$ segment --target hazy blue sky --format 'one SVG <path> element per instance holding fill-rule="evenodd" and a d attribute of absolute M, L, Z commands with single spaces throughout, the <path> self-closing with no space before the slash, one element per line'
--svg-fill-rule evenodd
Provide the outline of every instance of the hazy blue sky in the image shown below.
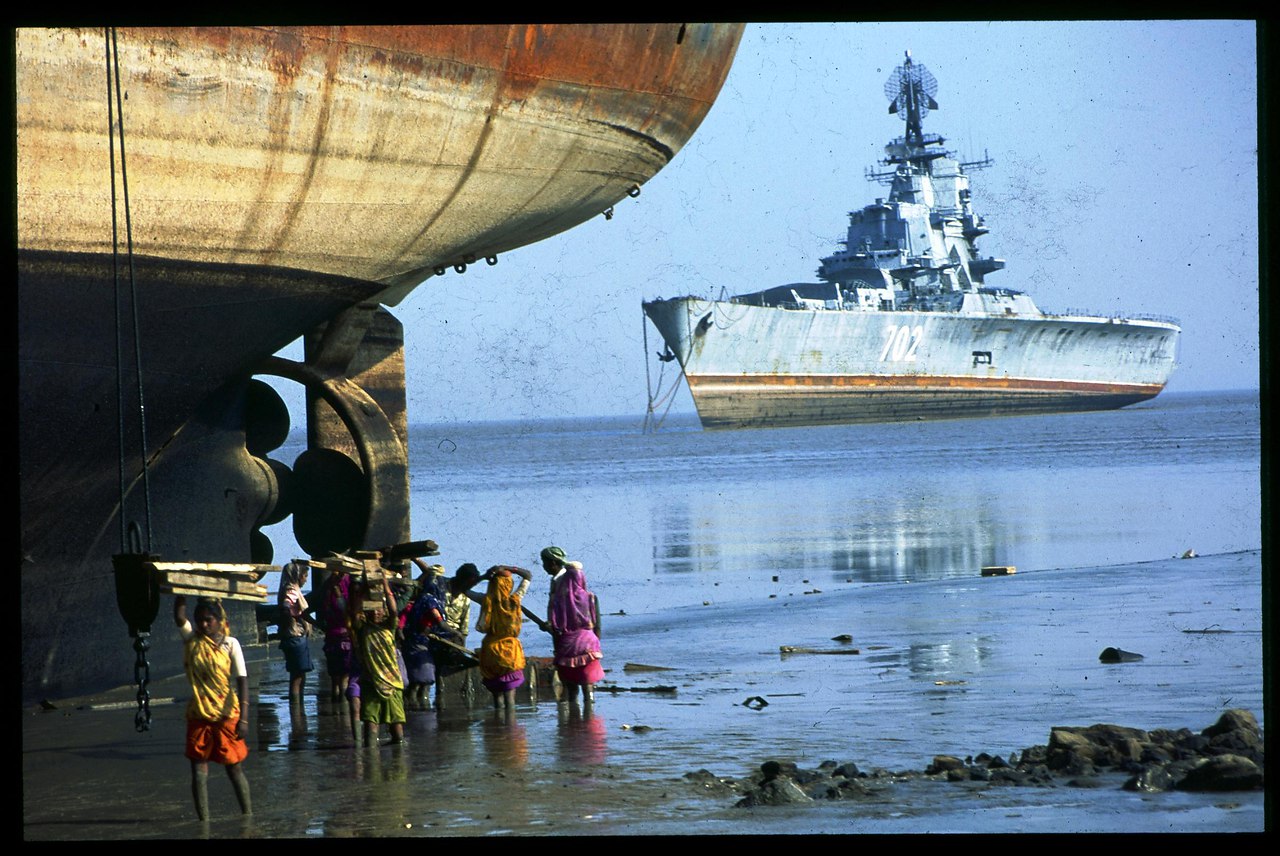
<path fill-rule="evenodd" d="M 786 282 L 813 280 L 818 261 L 844 236 L 848 213 L 888 191 L 863 177 L 904 123 L 888 113 L 883 84 L 907 50 L 938 79 L 937 109 L 925 119 L 925 132 L 941 133 L 961 159 L 994 158 L 994 167 L 973 173 L 974 205 L 991 230 L 978 248 L 1008 262 L 988 283 L 1028 291 L 1044 309 L 1174 315 L 1185 329 L 1170 392 L 1258 386 L 1258 194 L 1256 28 L 1252 21 L 1155 21 L 1147 22 L 831 23 L 749 25 L 721 95 L 688 145 L 610 220 L 600 217 L 560 235 L 500 257 L 499 263 L 430 279 L 393 310 L 405 325 L 410 420 L 415 422 L 569 416 L 645 414 L 647 358 L 656 373 L 659 336 L 649 327 L 649 354 L 643 353 L 642 298 L 746 292 Z M 673 412 L 693 410 L 687 390 L 680 391 Z"/>

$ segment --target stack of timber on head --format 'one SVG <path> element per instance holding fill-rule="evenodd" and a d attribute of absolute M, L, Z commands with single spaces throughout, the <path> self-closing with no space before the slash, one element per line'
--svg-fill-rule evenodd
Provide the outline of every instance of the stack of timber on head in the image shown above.
<path fill-rule="evenodd" d="M 396 545 L 372 551 L 356 550 L 351 555 L 333 554 L 321 560 L 305 560 L 310 567 L 333 574 L 349 574 L 359 576 L 369 588 L 369 596 L 361 606 L 365 611 L 384 607 L 382 592 L 384 579 L 390 585 L 412 585 L 412 579 L 408 569 L 408 558 L 439 555 L 438 544 L 431 540 L 425 540 Z M 395 570 L 387 565 L 406 565 L 405 570 Z"/>
<path fill-rule="evenodd" d="M 268 595 L 267 587 L 259 582 L 266 573 L 281 571 L 280 566 L 261 564 L 175 562 L 157 562 L 146 562 L 144 566 L 157 575 L 160 592 L 177 595 L 186 595 L 266 603 Z"/>

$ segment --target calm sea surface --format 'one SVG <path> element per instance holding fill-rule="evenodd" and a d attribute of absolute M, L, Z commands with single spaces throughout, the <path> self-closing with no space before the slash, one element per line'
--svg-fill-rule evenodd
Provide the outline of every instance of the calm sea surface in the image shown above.
<path fill-rule="evenodd" d="M 753 600 L 778 577 L 822 584 L 915 581 L 971 576 L 981 565 L 1015 565 L 1020 570 L 1100 566 L 1196 553 L 1227 552 L 1261 547 L 1259 402 L 1256 393 L 1168 394 L 1144 405 L 1101 413 L 875 425 L 703 432 L 692 417 L 670 418 L 657 433 L 642 434 L 638 419 L 575 420 L 562 422 L 413 425 L 410 440 L 412 537 L 436 539 L 450 572 L 463 562 L 516 564 L 536 570 L 539 548 L 556 543 L 581 562 L 610 612 L 640 613 L 708 601 Z M 278 558 L 297 548 L 287 534 L 276 537 Z"/>

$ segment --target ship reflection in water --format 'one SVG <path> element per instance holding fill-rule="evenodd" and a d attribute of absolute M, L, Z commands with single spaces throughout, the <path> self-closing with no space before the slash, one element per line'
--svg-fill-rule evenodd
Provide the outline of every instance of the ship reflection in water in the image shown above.
<path fill-rule="evenodd" d="M 806 501 L 780 503 L 775 495 L 748 491 L 726 503 L 723 490 L 710 497 L 669 498 L 653 510 L 653 558 L 656 573 L 716 573 L 733 568 L 754 578 L 792 585 L 808 580 L 814 584 L 910 582 L 976 574 L 981 566 L 1014 563 L 1009 558 L 1016 543 L 1041 541 L 1049 534 L 1036 527 L 1044 521 L 1022 517 L 1014 525 L 1006 511 L 1007 499 L 981 494 L 968 498 L 918 490 L 891 496 L 856 498 L 848 495 L 847 482 L 834 481 L 804 484 Z M 825 488 L 831 492 L 825 496 L 814 493 Z"/>

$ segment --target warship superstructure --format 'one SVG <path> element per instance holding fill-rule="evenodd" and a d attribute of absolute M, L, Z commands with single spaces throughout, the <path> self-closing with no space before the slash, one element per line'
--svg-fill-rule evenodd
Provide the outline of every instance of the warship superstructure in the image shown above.
<path fill-rule="evenodd" d="M 943 137 L 923 132 L 922 119 L 937 107 L 935 77 L 908 54 L 886 83 L 889 111 L 905 119 L 906 133 L 886 145 L 885 169 L 868 176 L 889 186 L 889 195 L 852 212 L 843 246 L 821 260 L 816 282 L 790 283 L 714 301 L 691 296 L 643 302 L 644 311 L 666 341 L 665 361 L 678 360 L 704 428 L 735 428 L 894 421 L 1112 409 L 1153 398 L 1164 388 L 1173 369 L 1180 328 L 1174 320 L 1155 317 L 1043 313 L 1027 293 L 987 284 L 987 277 L 1005 267 L 1004 260 L 980 255 L 975 241 L 989 231 L 971 205 L 970 171 L 992 165 L 988 158 L 962 163 L 942 147 Z"/>

